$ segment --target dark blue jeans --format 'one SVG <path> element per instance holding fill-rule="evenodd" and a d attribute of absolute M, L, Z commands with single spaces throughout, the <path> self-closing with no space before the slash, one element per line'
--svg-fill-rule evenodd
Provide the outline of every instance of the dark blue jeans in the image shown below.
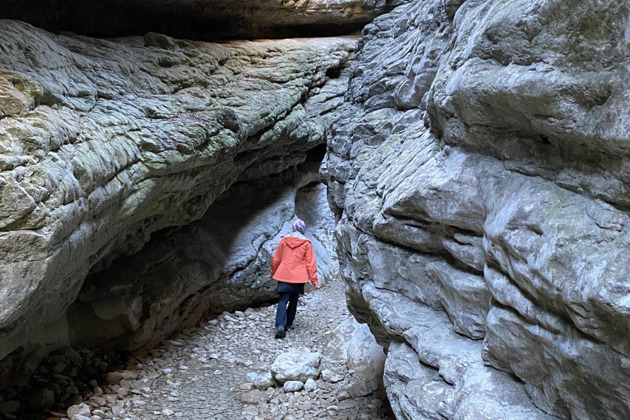
<path fill-rule="evenodd" d="M 296 315 L 299 293 L 281 292 L 283 293 L 279 293 L 279 299 L 278 306 L 276 314 L 276 329 L 282 328 L 286 329 L 292 325 Z"/>
<path fill-rule="evenodd" d="M 304 288 L 304 284 L 294 284 L 278 281 L 277 289 L 279 296 L 279 300 L 276 315 L 276 322 L 275 320 L 276 329 L 283 328 L 286 330 L 288 327 L 292 326 L 296 315 L 299 295 L 303 293 Z"/>

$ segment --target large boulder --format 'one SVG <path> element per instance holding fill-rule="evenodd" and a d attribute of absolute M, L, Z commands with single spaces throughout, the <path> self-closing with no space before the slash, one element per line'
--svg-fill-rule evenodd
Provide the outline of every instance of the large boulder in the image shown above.
<path fill-rule="evenodd" d="M 89 271 L 95 273 L 109 267 L 114 259 L 128 256 L 141 249 L 154 232 L 172 226 L 180 226 L 200 218 L 211 204 L 234 183 L 276 175 L 290 191 L 281 217 L 274 219 L 262 237 L 243 235 L 242 244 L 252 240 L 258 246 L 279 233 L 281 225 L 290 218 L 299 179 L 281 175 L 307 160 L 307 152 L 323 142 L 324 120 L 319 117 L 339 105 L 345 89 L 342 70 L 354 47 L 354 38 L 328 38 L 215 44 L 177 40 L 160 35 L 102 40 L 70 35 L 54 35 L 21 22 L 1 21 L 0 43 L 6 47 L 0 55 L 0 134 L 3 149 L 0 154 L 1 224 L 0 247 L 4 262 L 0 266 L 0 359 L 38 335 L 32 349 L 15 352 L 16 358 L 60 337 L 73 341 L 72 319 L 83 321 L 81 310 L 64 318 L 66 310 L 76 299 Z M 144 310 L 140 296 L 132 294 L 105 306 L 125 315 L 117 321 L 99 310 L 99 305 L 88 307 L 95 318 L 114 320 L 115 331 L 101 330 L 109 338 L 121 331 L 133 332 L 140 326 L 135 316 Z M 139 292 L 143 283 L 123 278 L 119 271 L 91 290 L 84 291 L 80 305 L 102 300 L 102 289 Z M 232 265 L 212 269 L 227 276 L 252 256 L 231 254 Z M 193 284 L 164 306 L 172 308 L 203 285 Z M 146 271 L 151 278 L 150 265 L 138 265 L 136 273 Z M 146 299 L 160 299 L 152 290 L 146 290 Z M 166 256 L 156 246 L 151 252 Z M 2 374 L 3 381 L 14 375 Z"/>
<path fill-rule="evenodd" d="M 323 336 L 322 340 L 325 344 L 322 363 L 323 368 L 322 373 L 323 379 L 330 382 L 336 382 L 343 380 L 343 389 L 351 395 L 356 396 L 367 396 L 383 389 L 383 376 L 385 360 L 385 354 L 382 346 L 377 343 L 368 326 L 357 322 L 354 317 L 350 317 Z M 340 364 L 350 370 L 344 375 L 338 373 Z"/>
<path fill-rule="evenodd" d="M 322 353 L 324 361 L 324 363 L 342 361 L 363 380 L 368 382 L 374 380 L 382 382 L 383 368 L 385 361 L 385 354 L 382 347 L 375 340 L 367 325 L 358 323 L 352 316 L 341 323 L 333 330 L 324 335 L 322 339 L 326 344 Z"/>
<path fill-rule="evenodd" d="M 628 162 L 628 120 L 630 87 L 627 26 L 630 4 L 626 1 L 417 1 L 380 17 L 364 29 L 357 60 L 353 62 L 347 102 L 337 110 L 331 126 L 326 164 L 330 203 L 336 215 L 341 272 L 347 283 L 352 313 L 369 324 L 379 342 L 390 349 L 384 375 L 394 410 L 399 418 L 484 418 L 503 419 L 560 417 L 627 419 L 630 415 L 628 380 L 630 316 L 627 281 L 630 276 L 630 231 Z M 417 372 L 408 373 L 419 362 Z"/>

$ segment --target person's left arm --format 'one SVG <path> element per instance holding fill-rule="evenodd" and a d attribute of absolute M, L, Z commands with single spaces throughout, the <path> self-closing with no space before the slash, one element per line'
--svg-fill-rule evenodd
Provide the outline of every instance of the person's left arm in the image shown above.
<path fill-rule="evenodd" d="M 306 254 L 306 266 L 309 278 L 312 283 L 314 287 L 319 288 L 318 280 L 317 276 L 318 276 L 317 270 L 316 259 L 314 251 L 312 246 L 309 242 L 308 248 Z"/>

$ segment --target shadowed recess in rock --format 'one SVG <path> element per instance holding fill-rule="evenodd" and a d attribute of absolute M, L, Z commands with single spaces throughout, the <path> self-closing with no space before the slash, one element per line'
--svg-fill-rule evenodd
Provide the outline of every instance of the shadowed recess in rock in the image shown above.
<path fill-rule="evenodd" d="M 376 16 L 390 10 L 404 0 L 340 0 L 336 1 L 312 0 L 260 0 L 244 2 L 237 2 L 230 0 L 180 0 L 172 1 L 150 0 L 109 0 L 105 1 L 87 0 L 1 0 L 0 5 L 0 17 L 21 20 L 54 32 L 67 31 L 94 37 L 109 37 L 141 35 L 147 32 L 157 32 L 180 38 L 206 40 L 332 36 L 347 35 L 358 31 Z"/>
<path fill-rule="evenodd" d="M 313 161 L 272 176 L 234 185 L 217 199 L 202 218 L 185 226 L 162 230 L 153 234 L 150 241 L 136 254 L 113 260 L 107 269 L 88 275 L 76 301 L 72 303 L 61 320 L 47 327 L 46 336 L 40 335 L 4 360 L 2 365 L 8 377 L 26 379 L 46 352 L 61 348 L 60 355 L 74 354 L 67 346 L 98 349 L 96 355 L 83 349 L 74 370 L 81 369 L 81 375 L 72 380 L 85 384 L 99 379 L 113 363 L 100 363 L 101 353 L 110 351 L 129 353 L 150 350 L 177 332 L 193 327 L 224 312 L 272 303 L 277 300 L 276 285 L 269 275 L 271 256 L 282 235 L 289 233 L 296 214 L 307 222 L 307 233 L 317 254 L 320 283 L 324 285 L 338 277 L 338 263 L 333 247 L 334 220 L 327 203 L 325 186 L 319 180 L 317 156 L 322 152 L 311 153 Z M 62 399 L 63 395 L 55 392 L 55 385 L 42 386 L 29 382 L 20 398 L 10 393 L 1 394 L 6 398 L 15 398 L 21 402 L 23 415 L 52 409 L 57 412 L 80 402 L 80 395 L 74 395 L 72 399 Z M 49 377 L 56 368 L 55 361 L 66 356 L 51 356 L 35 377 Z M 48 399 L 37 397 L 40 388 L 51 394 Z M 24 398 L 31 398 L 38 403 L 31 407 Z M 92 391 L 88 386 L 82 386 L 81 393 Z"/>

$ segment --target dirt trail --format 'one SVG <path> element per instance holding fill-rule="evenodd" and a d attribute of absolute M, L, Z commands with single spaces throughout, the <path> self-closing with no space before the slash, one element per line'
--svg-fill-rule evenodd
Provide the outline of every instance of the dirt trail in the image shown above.
<path fill-rule="evenodd" d="M 274 322 L 275 306 L 224 314 L 199 328 L 185 331 L 144 357 L 131 360 L 127 371 L 111 372 L 108 377 L 111 384 L 95 390 L 95 395 L 87 397 L 85 401 L 90 407 L 90 413 L 85 412 L 87 419 L 110 418 L 136 420 L 162 419 L 169 418 L 230 420 L 237 419 L 393 419 L 382 391 L 365 396 L 352 395 L 351 383 L 352 371 L 340 360 L 334 367 L 339 382 L 333 383 L 317 379 L 318 390 L 286 393 L 278 386 L 259 391 L 252 388 L 247 373 L 268 371 L 277 356 L 292 349 L 303 348 L 321 352 L 329 339 L 323 336 L 350 317 L 346 307 L 343 284 L 340 280 L 327 285 L 319 291 L 301 297 L 294 331 L 289 331 L 285 339 L 274 339 Z"/>

